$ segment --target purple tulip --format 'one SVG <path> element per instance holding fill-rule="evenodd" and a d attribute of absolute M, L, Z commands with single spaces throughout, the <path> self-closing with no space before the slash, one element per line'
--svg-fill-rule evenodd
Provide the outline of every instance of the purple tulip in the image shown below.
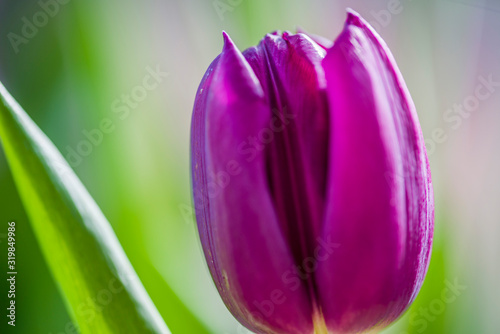
<path fill-rule="evenodd" d="M 202 244 L 211 274 L 226 306 L 243 325 L 256 333 L 357 333 L 384 328 L 399 317 L 414 300 L 423 282 L 430 258 L 434 220 L 433 194 L 430 171 L 423 137 L 414 105 L 392 55 L 378 34 L 356 13 L 349 10 L 344 30 L 334 43 L 317 36 L 276 32 L 266 35 L 258 46 L 240 52 L 225 32 L 223 51 L 208 68 L 197 93 L 192 120 L 192 173 L 196 216 Z"/>

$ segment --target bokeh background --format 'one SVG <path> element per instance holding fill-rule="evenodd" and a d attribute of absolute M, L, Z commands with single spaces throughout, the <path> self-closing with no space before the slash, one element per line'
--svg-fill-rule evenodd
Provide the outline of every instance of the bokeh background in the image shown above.
<path fill-rule="evenodd" d="M 277 29 L 295 31 L 297 26 L 332 39 L 340 32 L 345 18 L 345 7 L 352 7 L 372 23 L 391 48 L 416 104 L 430 156 L 436 199 L 436 234 L 431 266 L 421 294 L 410 310 L 384 333 L 480 333 L 495 334 L 500 332 L 500 81 L 500 3 L 495 0 L 367 0 L 363 1 L 233 0 L 138 1 L 120 0 L 59 0 L 57 6 L 47 7 L 51 1 L 0 0 L 0 80 L 68 159 L 111 223 L 126 252 L 148 291 L 173 333 L 213 333 L 232 334 L 249 333 L 238 325 L 223 305 L 214 287 L 203 259 L 194 223 L 190 196 L 189 147 L 190 116 L 197 86 L 210 62 L 222 49 L 222 30 L 227 31 L 241 50 L 257 43 L 266 33 Z M 74 333 L 62 298 L 42 256 L 19 198 L 4 156 L 0 148 L 0 260 L 6 264 L 6 243 L 7 221 L 17 221 L 17 327 L 8 329 L 2 315 L 1 333 Z M 157 86 L 140 101 L 131 101 L 126 113 L 121 99 L 141 86 L 148 71 L 161 71 Z M 114 128 L 88 149 L 85 134 L 99 128 L 103 119 L 111 119 Z M 5 270 L 0 269 L 1 309 L 7 308 Z M 477 85 L 483 94 L 478 99 Z"/>

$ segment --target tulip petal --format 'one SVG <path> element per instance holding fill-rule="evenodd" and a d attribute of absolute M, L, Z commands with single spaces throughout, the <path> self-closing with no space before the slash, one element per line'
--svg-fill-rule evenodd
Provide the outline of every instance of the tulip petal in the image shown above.
<path fill-rule="evenodd" d="M 325 85 L 321 62 L 325 53 L 317 44 L 303 34 L 293 35 L 287 32 L 280 34 L 268 34 L 257 47 L 250 48 L 243 53 L 259 79 L 266 95 L 267 102 L 273 110 L 274 114 L 282 121 L 270 136 L 267 153 L 269 182 L 275 205 L 281 225 L 296 262 L 299 266 L 311 253 L 311 246 L 320 233 L 323 219 L 327 157 L 328 131 L 328 111 L 326 102 Z"/>
<path fill-rule="evenodd" d="M 306 286 L 313 309 L 312 317 L 316 327 L 318 318 L 317 295 L 313 274 L 315 268 L 314 252 L 322 227 L 326 186 L 324 181 L 326 177 L 327 163 L 328 128 L 328 112 L 323 71 L 321 64 L 325 51 L 306 35 L 285 33 L 266 35 L 258 46 L 245 51 L 244 55 L 254 70 L 264 89 L 268 103 L 281 121 L 281 128 L 276 128 L 269 140 L 267 154 L 268 178 L 274 204 L 284 235 L 293 255 L 296 267 L 303 285 Z"/>
<path fill-rule="evenodd" d="M 330 40 L 322 36 L 314 34 L 309 33 L 303 29 L 299 27 L 297 27 L 297 33 L 300 33 L 306 35 L 317 44 L 323 48 L 323 49 L 327 50 L 333 46 L 333 41 Z"/>
<path fill-rule="evenodd" d="M 225 303 L 234 316 L 249 329 L 261 333 L 312 333 L 311 308 L 306 289 L 299 283 L 291 285 L 286 275 L 293 272 L 294 266 L 293 256 L 283 236 L 272 201 L 267 178 L 266 156 L 260 144 L 251 141 L 263 130 L 269 128 L 272 115 L 260 83 L 246 60 L 226 34 L 224 34 L 225 44 L 222 53 L 210 67 L 198 91 L 193 114 L 192 141 L 192 168 L 195 208 L 202 243 L 212 276 Z"/>
<path fill-rule="evenodd" d="M 433 219 L 433 197 L 429 165 L 415 108 L 390 51 L 381 39 L 357 13 L 349 11 L 345 28 L 323 60 L 330 109 L 330 136 L 327 204 L 323 236 L 340 245 L 332 255 L 319 261 L 316 279 L 323 313 L 329 330 L 338 333 L 360 332 L 375 327 L 383 327 L 398 317 L 414 299 L 423 281 L 429 260 L 432 241 Z"/>

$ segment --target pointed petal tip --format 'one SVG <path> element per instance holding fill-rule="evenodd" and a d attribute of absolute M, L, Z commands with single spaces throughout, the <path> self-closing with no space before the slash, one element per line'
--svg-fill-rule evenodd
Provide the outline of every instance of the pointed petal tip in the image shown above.
<path fill-rule="evenodd" d="M 355 11 L 351 8 L 347 7 L 349 8 L 346 8 L 347 16 L 346 20 L 346 24 L 350 24 L 355 25 L 361 27 L 364 25 L 364 21 L 360 14 Z"/>
<path fill-rule="evenodd" d="M 223 51 L 226 50 L 233 48 L 235 48 L 235 46 L 232 40 L 228 34 L 223 30 L 222 33 L 224 43 L 223 47 Z"/>
<path fill-rule="evenodd" d="M 346 7 L 347 16 L 345 25 L 352 25 L 356 26 L 360 28 L 364 28 L 368 30 L 376 35 L 378 35 L 373 27 L 358 13 L 352 9 L 348 7 L 347 9 Z"/>
<path fill-rule="evenodd" d="M 222 30 L 222 33 L 224 44 L 225 45 L 230 42 L 231 42 L 231 40 L 229 36 L 226 32 L 227 31 Z"/>

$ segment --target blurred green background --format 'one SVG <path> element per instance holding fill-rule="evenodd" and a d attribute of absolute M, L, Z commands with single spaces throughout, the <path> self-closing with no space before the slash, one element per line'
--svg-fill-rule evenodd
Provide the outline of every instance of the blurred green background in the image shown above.
<path fill-rule="evenodd" d="M 294 31 L 297 26 L 332 39 L 340 32 L 345 18 L 345 7 L 352 7 L 372 23 L 391 48 L 416 104 L 430 156 L 436 200 L 436 229 L 432 263 L 422 292 L 408 313 L 383 333 L 500 333 L 500 172 L 500 86 L 492 84 L 489 97 L 474 100 L 477 86 L 488 80 L 500 82 L 500 7 L 499 1 L 443 0 L 287 1 L 283 0 L 157 1 L 78 0 L 40 1 L 0 0 L 0 80 L 67 158 L 109 220 L 142 281 L 173 333 L 213 333 L 232 334 L 249 333 L 236 322 L 222 304 L 208 273 L 198 241 L 191 208 L 189 162 L 189 136 L 191 111 L 196 89 L 207 67 L 222 48 L 222 30 L 227 31 L 241 50 L 257 43 L 266 33 L 277 29 Z M 5 264 L 7 221 L 17 222 L 17 327 L 7 328 L 5 319 L 0 323 L 1 333 L 74 333 L 62 299 L 41 254 L 19 198 L 4 156 L 0 150 L 0 254 Z M 161 72 L 156 86 L 138 99 L 126 101 L 128 95 L 138 94 L 149 71 Z M 100 127 L 103 119 L 110 119 L 114 126 L 88 147 L 87 135 Z M 1 269 L 0 285 L 2 309 L 7 308 L 5 270 Z"/>

